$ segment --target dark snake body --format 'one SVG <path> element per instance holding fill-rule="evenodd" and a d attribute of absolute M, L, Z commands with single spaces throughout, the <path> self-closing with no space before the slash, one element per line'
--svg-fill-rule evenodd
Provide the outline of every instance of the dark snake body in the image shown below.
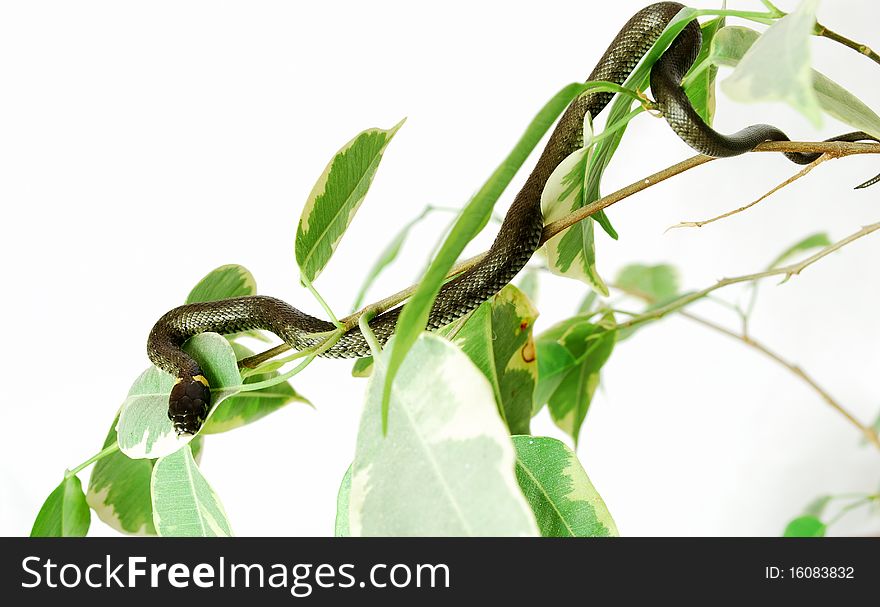
<path fill-rule="evenodd" d="M 203 332 L 232 333 L 254 329 L 268 330 L 299 351 L 319 343 L 314 334 L 335 330 L 333 323 L 305 314 L 281 300 L 265 296 L 251 296 L 181 306 L 166 313 L 155 325 L 148 339 L 148 354 L 153 364 L 178 378 L 169 400 L 169 415 L 178 433 L 196 433 L 210 408 L 210 391 L 199 364 L 180 348 L 188 338 Z M 586 112 L 595 118 L 613 97 L 611 93 L 582 94 L 571 103 L 559 121 L 530 176 L 516 196 L 489 251 L 479 263 L 442 286 L 426 323 L 429 330 L 440 328 L 470 312 L 499 291 L 524 267 L 539 245 L 543 227 L 540 196 L 552 172 L 569 155 L 583 146 L 583 123 Z M 717 157 L 743 154 L 765 140 L 788 140 L 785 134 L 770 125 L 753 125 L 727 137 L 707 126 L 694 110 L 680 86 L 682 78 L 693 63 L 702 44 L 699 23 L 691 21 L 651 69 L 651 89 L 659 109 L 682 140 L 701 153 Z M 625 24 L 587 79 L 623 83 L 683 5 L 672 2 L 660 2 L 638 12 Z M 362 331 L 356 328 L 346 333 L 321 356 L 337 358 L 364 357 L 371 353 Z M 393 334 L 402 306 L 375 317 L 369 324 L 379 343 L 384 344 Z M 803 165 L 816 159 L 819 154 L 787 154 L 791 160 Z M 834 139 L 851 141 L 871 138 L 862 133 L 852 133 Z"/>

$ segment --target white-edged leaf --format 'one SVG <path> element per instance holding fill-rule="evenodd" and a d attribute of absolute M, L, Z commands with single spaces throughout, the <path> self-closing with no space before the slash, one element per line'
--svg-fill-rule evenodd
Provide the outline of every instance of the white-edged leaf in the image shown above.
<path fill-rule="evenodd" d="M 586 205 L 586 181 L 593 159 L 593 149 L 591 145 L 593 134 L 589 112 L 585 117 L 583 137 L 586 146 L 575 151 L 559 164 L 548 179 L 541 196 L 541 204 L 545 225 L 561 218 Z M 544 246 L 549 268 L 552 273 L 583 281 L 604 295 L 608 296 L 608 288 L 596 269 L 594 234 L 594 223 L 592 219 L 579 222 L 546 242 Z"/>
<path fill-rule="evenodd" d="M 616 331 L 606 329 L 603 325 L 591 322 L 589 316 L 577 316 L 558 323 L 536 338 L 539 377 L 535 392 L 535 412 L 546 402 L 552 419 L 557 426 L 571 436 L 577 444 L 581 427 L 588 411 L 594 393 L 599 384 L 601 369 L 612 353 L 616 340 Z M 606 315 L 606 319 L 614 320 L 612 316 Z"/>
<path fill-rule="evenodd" d="M 506 285 L 501 291 L 475 310 L 452 339 L 486 376 L 493 388 L 499 411 L 511 434 L 528 434 L 535 386 L 537 382 L 538 371 L 533 336 L 533 327 L 539 313 L 526 296 L 514 285 Z"/>
<path fill-rule="evenodd" d="M 349 466 L 345 473 L 339 488 L 337 496 L 337 506 L 334 533 L 335 537 L 351 537 L 349 521 L 349 515 L 351 484 L 351 466 Z"/>
<path fill-rule="evenodd" d="M 313 188 L 303 209 L 296 233 L 295 252 L 297 262 L 304 277 L 311 281 L 317 277 L 329 261 L 336 247 L 364 199 L 373 179 L 385 149 L 404 121 L 389 129 L 372 128 L 361 132 L 339 150 L 328 164 Z"/>
<path fill-rule="evenodd" d="M 425 333 L 419 335 L 393 380 L 390 397 L 391 407 L 387 436 L 382 435 L 381 404 L 389 351 L 386 347 L 373 372 L 360 425 L 351 477 L 349 519 L 352 536 L 527 536 L 538 534 L 535 520 L 517 484 L 514 471 L 515 453 L 506 429 L 497 412 L 493 391 L 484 375 L 461 350 L 441 337 Z"/>
<path fill-rule="evenodd" d="M 168 415 L 168 399 L 175 378 L 155 367 L 150 367 L 134 383 L 122 405 L 116 429 L 120 450 L 131 458 L 154 458 L 168 455 L 186 445 L 194 437 L 190 435 L 177 436 Z M 212 405 L 208 419 L 222 401 L 240 390 L 241 380 L 234 352 L 227 339 L 217 333 L 204 333 L 195 336 L 188 341 L 184 348 L 199 364 L 212 389 Z"/>
<path fill-rule="evenodd" d="M 91 472 L 86 497 L 87 504 L 103 522 L 121 533 L 140 536 L 155 536 L 156 532 L 153 522 L 150 488 L 153 467 L 156 460 L 146 459 L 131 459 L 119 450 L 102 457 L 95 465 Z M 189 444 L 195 459 L 199 461 L 204 442 L 202 436 L 198 435 Z M 115 428 L 117 420 L 115 418 L 103 446 L 107 448 L 118 440 Z"/>
<path fill-rule="evenodd" d="M 742 58 L 733 73 L 721 83 L 722 90 L 733 99 L 743 102 L 784 101 L 807 117 L 815 127 L 821 126 L 821 111 L 818 99 L 813 88 L 813 82 L 810 60 L 810 40 L 816 21 L 815 13 L 819 0 L 802 0 L 796 10 L 775 22 L 751 47 Z"/>
<path fill-rule="evenodd" d="M 871 134 L 876 137 L 880 137 L 880 116 L 845 88 L 818 71 L 812 69 L 812 86 L 819 104 L 824 112 L 836 119 L 854 128 Z M 761 35 L 750 28 L 739 26 L 729 26 L 721 29 L 713 39 L 710 59 L 715 65 L 736 66 L 748 50 Z"/>
<path fill-rule="evenodd" d="M 619 535 L 616 526 L 604 502 L 587 475 L 574 452 L 559 440 L 546 437 L 512 436 L 517 453 L 516 473 L 520 486 L 536 517 L 542 536 L 547 537 L 598 537 Z"/>
<path fill-rule="evenodd" d="M 256 283 L 252 274 L 243 266 L 235 264 L 229 264 L 214 269 L 199 281 L 189 294 L 186 300 L 187 304 L 199 302 L 215 301 L 228 298 L 255 295 L 257 291 Z"/>
<path fill-rule="evenodd" d="M 169 537 L 177 536 L 196 537 L 231 537 L 232 532 L 223 507 L 216 494 L 202 475 L 188 445 L 171 454 L 160 458 L 155 462 L 151 482 L 151 490 L 153 513 L 153 522 L 158 535 Z"/>

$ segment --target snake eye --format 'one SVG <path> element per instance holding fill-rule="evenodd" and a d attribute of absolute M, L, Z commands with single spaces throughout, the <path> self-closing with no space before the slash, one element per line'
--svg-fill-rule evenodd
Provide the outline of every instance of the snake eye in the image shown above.
<path fill-rule="evenodd" d="M 201 375 L 179 378 L 171 390 L 169 401 L 168 416 L 171 420 L 178 435 L 187 434 L 193 435 L 197 433 L 207 416 L 210 406 L 210 391 L 207 380 Z"/>

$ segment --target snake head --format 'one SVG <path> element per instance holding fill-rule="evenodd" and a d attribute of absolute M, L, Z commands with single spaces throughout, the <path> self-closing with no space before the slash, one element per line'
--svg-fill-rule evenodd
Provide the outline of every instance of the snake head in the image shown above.
<path fill-rule="evenodd" d="M 169 398 L 168 416 L 171 421 L 178 436 L 185 434 L 193 435 L 197 433 L 207 416 L 210 406 L 210 389 L 207 379 L 201 375 L 195 375 L 178 378 L 171 391 Z"/>

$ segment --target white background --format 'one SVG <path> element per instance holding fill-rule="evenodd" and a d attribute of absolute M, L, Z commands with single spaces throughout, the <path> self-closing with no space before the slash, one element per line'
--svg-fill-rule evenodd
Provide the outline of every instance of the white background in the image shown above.
<path fill-rule="evenodd" d="M 40 505 L 65 471 L 96 452 L 131 382 L 147 364 L 144 341 L 153 322 L 214 266 L 240 262 L 255 274 L 260 289 L 318 315 L 321 311 L 298 283 L 292 243 L 302 203 L 333 152 L 360 130 L 409 118 L 389 148 L 363 207 L 317 286 L 338 312 L 347 313 L 364 273 L 389 237 L 427 204 L 459 206 L 481 185 L 543 103 L 566 83 L 583 79 L 622 24 L 644 1 L 608 2 L 259 2 L 108 2 L 4 3 L 0 18 L 0 194 L 2 202 L 4 429 L 0 482 L 1 534 L 27 534 Z M 775 535 L 817 494 L 875 491 L 880 480 L 880 453 L 860 444 L 858 432 L 795 378 L 744 345 L 674 317 L 643 330 L 615 351 L 584 426 L 578 454 L 625 535 Z M 797 169 L 781 157 L 764 154 L 712 163 L 623 201 L 608 212 L 621 236 L 617 242 L 598 236 L 598 268 L 609 279 L 627 262 L 672 263 L 679 267 L 687 290 L 761 269 L 784 248 L 811 232 L 828 231 L 835 240 L 879 219 L 878 190 L 854 191 L 850 188 L 878 171 L 876 157 L 832 161 L 747 213 L 697 230 L 663 230 L 680 220 L 702 219 L 749 202 Z M 350 363 L 321 360 L 294 381 L 317 409 L 296 404 L 241 430 L 208 438 L 202 469 L 221 497 L 238 535 L 326 535 L 332 533 L 337 485 L 351 459 L 365 383 L 349 377 Z M 880 410 L 876 373 L 880 364 L 877 265 L 880 237 L 874 235 L 844 249 L 783 286 L 765 282 L 753 323 L 754 335 L 802 366 L 859 418 L 869 423 Z M 643 116 L 633 123 L 606 177 L 606 193 L 692 154 L 662 121 Z M 877 64 L 826 40 L 814 40 L 814 64 L 875 108 L 880 107 Z M 777 124 L 795 138 L 816 139 L 849 129 L 829 119 L 819 132 L 785 106 L 739 106 L 721 96 L 716 127 L 729 132 L 756 121 Z M 409 284 L 418 274 L 448 215 L 415 231 L 399 263 L 371 291 L 375 299 Z M 819 19 L 857 40 L 878 46 L 875 2 L 825 0 Z M 573 313 L 584 291 L 582 284 L 549 277 L 541 284 L 539 330 Z M 836 533 L 877 533 L 878 519 L 853 514 L 833 529 Z M 559 436 L 545 412 L 534 423 L 534 432 Z M 722 308 L 704 304 L 695 310 L 732 323 Z M 491 243 L 492 227 L 466 253 L 477 253 Z M 759 1 L 731 1 L 733 8 L 761 10 Z M 499 205 L 502 213 L 524 176 L 520 175 Z M 95 518 L 91 534 L 114 533 Z"/>

